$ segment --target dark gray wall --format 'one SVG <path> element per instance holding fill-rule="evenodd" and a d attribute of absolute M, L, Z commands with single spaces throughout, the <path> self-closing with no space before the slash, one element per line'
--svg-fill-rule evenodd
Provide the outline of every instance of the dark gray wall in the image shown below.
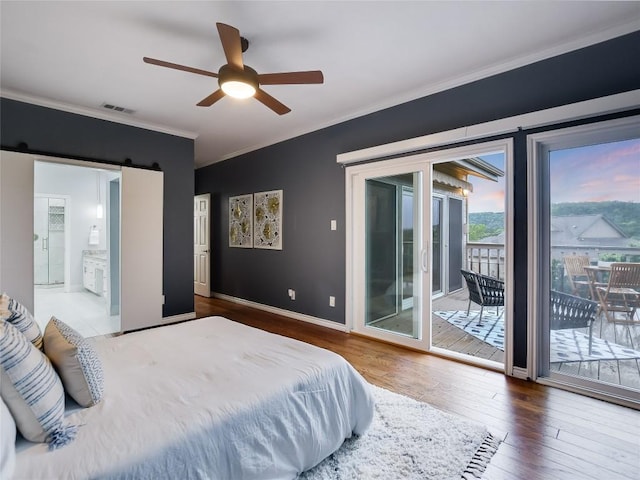
<path fill-rule="evenodd" d="M 165 294 L 164 316 L 177 315 L 194 311 L 193 286 L 193 244 L 194 144 L 193 140 L 52 109 L 2 98 L 0 102 L 0 140 L 3 148 L 16 148 L 21 143 L 26 143 L 31 151 L 47 152 L 60 157 L 84 157 L 100 161 L 123 163 L 127 157 L 136 165 L 150 166 L 157 161 L 164 174 L 164 245 L 163 290 Z"/>
<path fill-rule="evenodd" d="M 336 155 L 344 152 L 484 122 L 640 88 L 638 61 L 640 57 L 640 31 L 624 36 L 374 113 L 197 170 L 195 183 L 196 193 L 211 193 L 214 200 L 212 212 L 212 289 L 217 292 L 344 323 L 345 267 L 345 180 L 343 168 L 336 164 Z M 284 189 L 284 231 L 282 252 L 230 249 L 227 241 L 228 227 L 227 201 L 229 196 L 272 189 Z M 528 279 L 527 264 L 527 180 L 525 131 L 515 135 L 514 202 L 515 229 L 514 316 L 515 366 L 526 367 L 526 291 Z M 291 302 L 287 295 L 287 288 L 296 288 L 298 298 Z M 338 219 L 338 232 L 329 231 L 329 219 Z M 328 307 L 328 295 L 336 295 L 336 309 Z"/>

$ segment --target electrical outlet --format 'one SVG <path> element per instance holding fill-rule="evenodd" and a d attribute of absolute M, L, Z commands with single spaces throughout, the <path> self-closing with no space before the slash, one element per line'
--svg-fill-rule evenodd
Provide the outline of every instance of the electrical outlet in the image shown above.
<path fill-rule="evenodd" d="M 288 292 L 288 294 L 291 300 L 295 300 L 295 290 L 291 289 L 289 289 Z"/>
<path fill-rule="evenodd" d="M 335 307 L 335 298 L 334 296 L 330 296 L 329 299 L 329 306 L 331 307 Z"/>
<path fill-rule="evenodd" d="M 330 228 L 332 231 L 336 231 L 337 229 L 337 221 L 335 220 L 331 220 L 330 223 Z"/>

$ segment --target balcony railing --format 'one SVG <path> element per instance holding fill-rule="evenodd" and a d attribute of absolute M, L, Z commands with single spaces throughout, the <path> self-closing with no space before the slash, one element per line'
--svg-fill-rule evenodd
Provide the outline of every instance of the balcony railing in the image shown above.
<path fill-rule="evenodd" d="M 490 276 L 504 280 L 505 272 L 505 251 L 504 244 L 475 242 L 468 242 L 466 246 L 466 268 L 475 272 Z M 608 247 L 604 246 L 592 247 L 579 247 L 553 246 L 551 253 L 552 260 L 557 260 L 554 264 L 558 264 L 558 271 L 553 273 L 554 278 L 563 279 L 564 275 L 564 269 L 561 263 L 563 257 L 567 255 L 573 255 L 577 254 L 588 255 L 592 263 L 596 264 L 602 255 L 614 254 L 632 258 L 640 255 L 640 248 L 636 247 Z"/>
<path fill-rule="evenodd" d="M 504 244 L 492 243 L 468 242 L 466 246 L 466 265 L 468 269 L 481 274 L 486 275 L 504 280 L 505 270 L 505 251 Z"/>

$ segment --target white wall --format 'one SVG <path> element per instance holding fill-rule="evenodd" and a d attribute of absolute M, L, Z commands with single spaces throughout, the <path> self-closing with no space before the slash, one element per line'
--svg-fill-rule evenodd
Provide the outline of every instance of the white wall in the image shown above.
<path fill-rule="evenodd" d="M 107 246 L 106 213 L 106 183 L 107 174 L 97 169 L 45 162 L 36 161 L 34 167 L 34 193 L 44 195 L 64 195 L 70 197 L 70 206 L 66 215 L 70 215 L 69 230 L 66 234 L 70 236 L 70 275 L 69 284 L 72 291 L 81 289 L 83 269 L 82 262 L 82 250 L 106 250 Z M 89 245 L 89 231 L 94 224 L 98 227 L 100 234 L 100 241 L 98 245 Z M 96 209 L 98 198 L 98 182 L 100 186 L 100 198 L 105 210 L 105 214 L 102 219 L 96 219 Z"/>

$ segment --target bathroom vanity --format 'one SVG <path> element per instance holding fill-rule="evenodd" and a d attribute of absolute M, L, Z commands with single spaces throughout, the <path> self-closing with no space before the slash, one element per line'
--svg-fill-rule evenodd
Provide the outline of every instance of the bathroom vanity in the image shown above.
<path fill-rule="evenodd" d="M 106 250 L 83 250 L 83 284 L 84 288 L 100 296 L 106 296 L 108 284 L 107 265 L 107 255 Z"/>

